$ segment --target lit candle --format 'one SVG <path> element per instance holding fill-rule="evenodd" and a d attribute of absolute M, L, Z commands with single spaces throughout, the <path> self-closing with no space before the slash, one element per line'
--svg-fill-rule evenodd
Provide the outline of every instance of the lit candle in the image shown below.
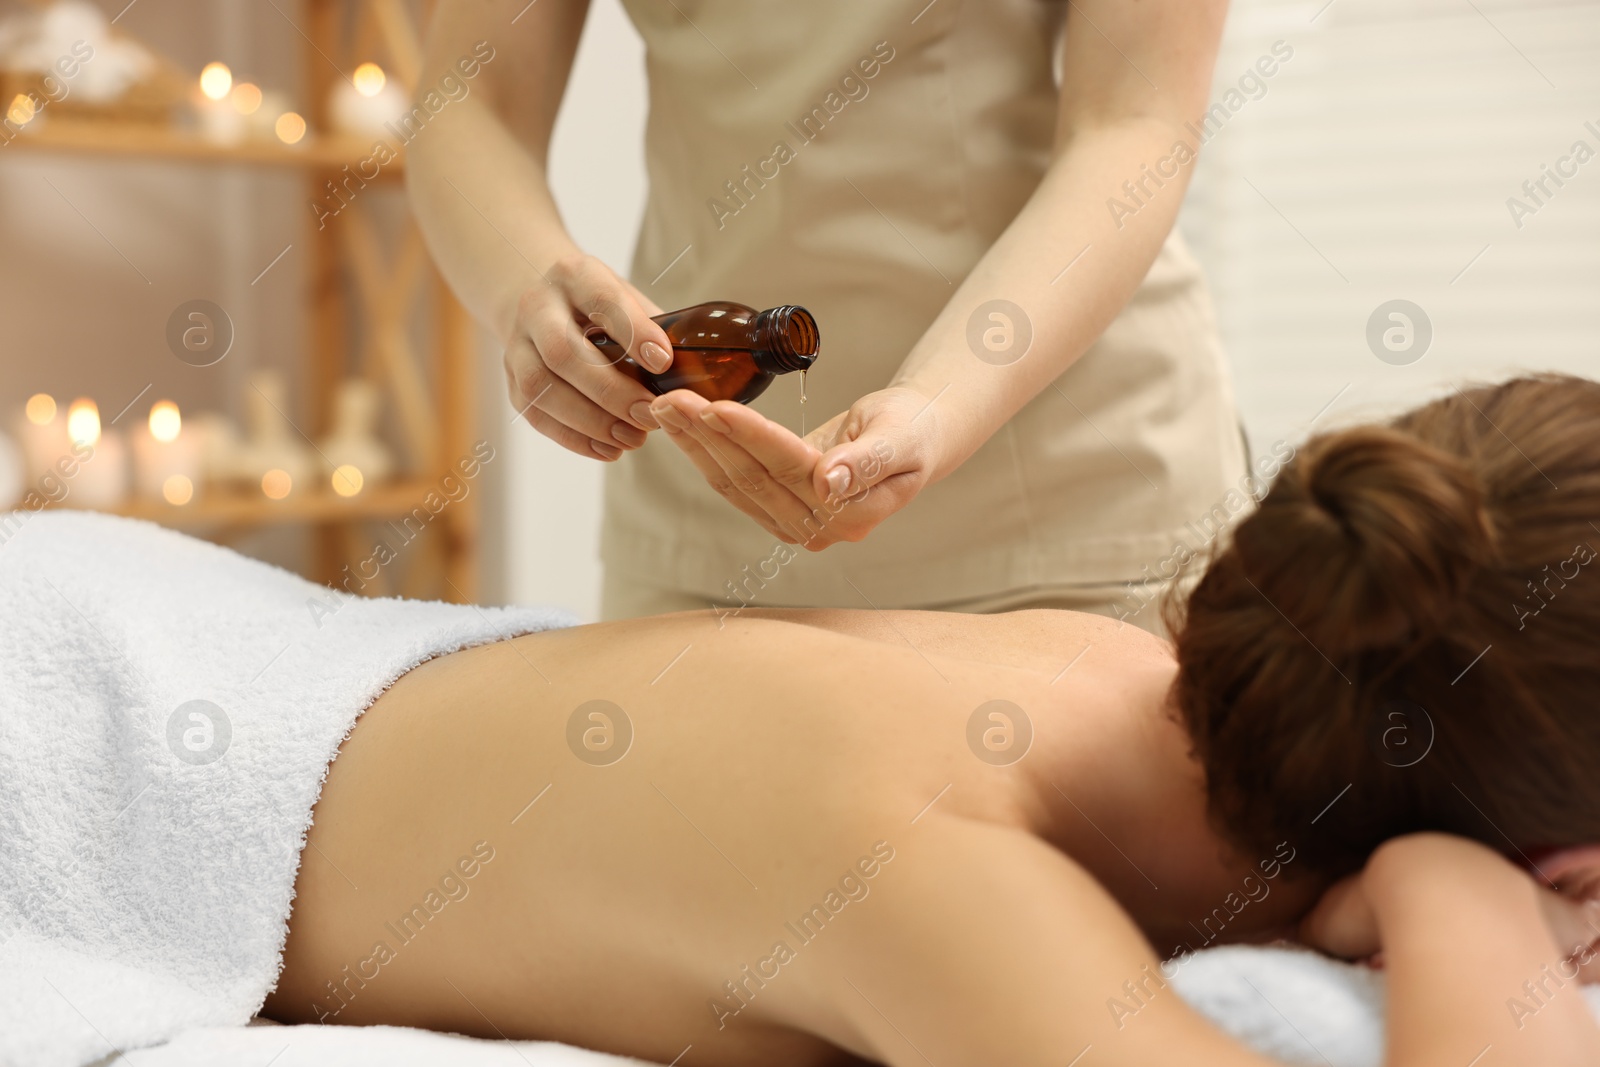
<path fill-rule="evenodd" d="M 71 452 L 71 444 L 67 435 L 65 418 L 58 413 L 56 401 L 48 394 L 40 393 L 32 396 L 26 403 L 23 417 L 16 422 L 16 435 L 22 446 L 24 457 L 24 477 L 32 485 L 54 468 L 59 460 Z"/>
<path fill-rule="evenodd" d="M 329 104 L 333 125 L 342 132 L 361 137 L 384 137 L 387 133 L 386 124 L 396 122 L 409 110 L 410 102 L 406 93 L 389 79 L 381 67 L 374 63 L 366 62 L 357 67 L 350 81 L 338 81 L 332 86 Z"/>
<path fill-rule="evenodd" d="M 202 462 L 196 434 L 184 432 L 181 414 L 175 402 L 163 400 L 152 406 L 145 431 L 134 435 L 135 484 L 138 494 L 147 497 L 164 499 L 176 505 L 188 503 L 200 478 Z"/>
<path fill-rule="evenodd" d="M 307 131 L 307 125 L 305 119 L 296 112 L 288 111 L 278 116 L 274 124 L 274 131 L 279 140 L 286 145 L 296 145 L 304 138 Z"/>
<path fill-rule="evenodd" d="M 233 88 L 232 73 L 224 63 L 212 62 L 205 67 L 199 79 L 200 98 L 196 102 L 202 136 L 213 144 L 230 145 L 242 140 L 248 127 L 248 119 L 230 100 L 230 92 Z"/>
<path fill-rule="evenodd" d="M 121 503 L 128 491 L 127 450 L 121 436 L 114 431 L 102 430 L 97 406 L 92 400 L 80 399 L 73 402 L 67 416 L 67 435 L 76 452 L 89 451 L 81 458 L 73 475 L 63 479 L 68 487 L 64 504 L 89 509 L 109 509 Z"/>

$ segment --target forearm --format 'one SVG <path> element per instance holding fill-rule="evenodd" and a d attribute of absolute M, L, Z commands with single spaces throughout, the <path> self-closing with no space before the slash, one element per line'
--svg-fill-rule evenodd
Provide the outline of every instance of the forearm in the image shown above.
<path fill-rule="evenodd" d="M 1566 977 L 1565 952 L 1550 934 L 1532 881 L 1486 849 L 1436 834 L 1396 840 L 1376 854 L 1365 877 L 1382 941 L 1389 978 L 1388 1045 L 1386 1063 L 1394 1067 L 1465 1067 L 1493 1048 L 1493 1063 L 1536 1063 L 1550 1067 L 1588 1067 L 1600 1062 L 1600 1034 L 1574 979 Z M 1525 982 L 1539 992 L 1530 998 Z"/>
<path fill-rule="evenodd" d="M 519 144 L 488 106 L 468 98 L 453 110 L 447 108 L 407 151 L 407 182 L 410 201 L 434 260 L 462 302 L 504 342 L 510 338 L 520 295 L 542 280 L 551 263 L 578 250 L 563 226 L 548 185 L 544 166 Z"/>
<path fill-rule="evenodd" d="M 906 359 L 894 381 L 937 399 L 945 439 L 936 478 L 952 471 L 1022 407 L 1076 361 L 1114 319 L 1139 287 L 1174 224 L 1193 166 L 1193 140 L 1176 121 L 1142 116 L 1087 127 L 1070 135 L 1028 203 L 964 281 Z M 982 330 L 991 326 L 979 307 L 997 299 L 1020 306 L 1033 336 L 1025 354 L 1014 362 L 979 357 L 969 340 L 969 322 L 979 313 Z M 1110 210 L 1112 197 L 1133 209 L 1130 213 Z"/>
<path fill-rule="evenodd" d="M 541 281 L 553 262 L 577 251 L 561 221 L 547 182 L 548 146 L 587 10 L 587 0 L 548 0 L 533 6 L 519 0 L 439 0 L 430 27 L 418 91 L 420 97 L 448 81 L 468 54 L 484 59 L 469 94 L 442 107 L 407 147 L 407 183 L 411 204 L 434 259 L 464 304 L 504 342 L 510 337 L 520 296 Z"/>

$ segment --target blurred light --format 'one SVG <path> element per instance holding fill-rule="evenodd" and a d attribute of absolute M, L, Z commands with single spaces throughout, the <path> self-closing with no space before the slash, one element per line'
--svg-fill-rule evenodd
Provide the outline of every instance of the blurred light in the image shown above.
<path fill-rule="evenodd" d="M 261 106 L 263 98 L 262 90 L 254 83 L 244 82 L 234 86 L 231 93 L 231 101 L 235 110 L 241 114 L 248 115 L 254 114 Z"/>
<path fill-rule="evenodd" d="M 26 403 L 25 412 L 27 419 L 35 425 L 47 425 L 55 418 L 57 407 L 55 400 L 49 394 L 39 393 L 30 397 Z"/>
<path fill-rule="evenodd" d="M 101 432 L 100 419 L 97 406 L 93 400 L 81 398 L 73 401 L 69 408 L 67 420 L 68 436 L 74 444 L 93 444 L 99 440 Z"/>
<path fill-rule="evenodd" d="M 353 497 L 360 493 L 364 484 L 364 477 L 359 469 L 352 465 L 346 464 L 338 467 L 333 471 L 331 482 L 334 492 L 343 497 Z"/>
<path fill-rule="evenodd" d="M 281 500 L 288 496 L 292 488 L 292 478 L 286 471 L 274 468 L 264 474 L 261 484 L 263 493 L 270 499 Z"/>
<path fill-rule="evenodd" d="M 376 63 L 364 62 L 357 67 L 353 76 L 353 83 L 358 92 L 363 96 L 370 97 L 376 96 L 385 86 L 387 79 L 383 70 Z"/>
<path fill-rule="evenodd" d="M 305 135 L 307 128 L 304 118 L 297 113 L 290 111 L 279 116 L 275 123 L 275 133 L 282 142 L 289 145 L 297 144 Z"/>
<path fill-rule="evenodd" d="M 181 416 L 178 406 L 172 401 L 162 400 L 153 405 L 149 415 L 149 428 L 153 437 L 159 442 L 171 442 L 177 438 L 181 429 Z"/>
<path fill-rule="evenodd" d="M 25 94 L 17 94 L 11 103 L 7 111 L 6 116 L 11 123 L 19 128 L 25 126 L 35 117 L 37 110 L 32 98 Z"/>
<path fill-rule="evenodd" d="M 211 100 L 219 101 L 228 96 L 232 83 L 232 75 L 230 69 L 222 62 L 213 62 L 206 65 L 200 75 L 200 87 L 203 94 Z"/>
<path fill-rule="evenodd" d="M 174 506 L 183 506 L 190 502 L 194 494 L 194 488 L 191 479 L 181 474 L 176 474 L 167 478 L 163 484 L 162 494 L 166 502 Z"/>

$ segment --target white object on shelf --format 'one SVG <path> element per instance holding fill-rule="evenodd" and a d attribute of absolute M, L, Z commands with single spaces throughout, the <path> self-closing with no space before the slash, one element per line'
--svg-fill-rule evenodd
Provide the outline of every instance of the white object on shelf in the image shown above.
<path fill-rule="evenodd" d="M 17 505 L 22 499 L 26 482 L 24 471 L 24 457 L 21 449 L 4 433 L 0 433 L 0 508 L 11 508 Z"/>
<path fill-rule="evenodd" d="M 397 123 L 410 110 L 411 104 L 407 94 L 374 63 L 363 63 L 356 70 L 351 80 L 338 80 L 330 90 L 329 115 L 334 128 L 344 133 L 356 136 L 394 139 L 386 124 Z"/>
<path fill-rule="evenodd" d="M 121 434 L 113 429 L 99 432 L 98 438 L 87 443 L 93 453 L 79 461 L 76 474 L 70 478 L 63 479 L 69 488 L 62 502 L 65 506 L 94 510 L 104 510 L 116 507 L 126 498 L 128 491 L 128 450 Z"/>
<path fill-rule="evenodd" d="M 59 0 L 42 11 L 20 11 L 0 21 L 0 66 L 10 70 L 48 74 L 69 87 L 70 95 L 91 103 L 111 103 L 156 67 L 153 55 L 132 40 L 116 37 L 105 12 L 89 0 Z M 64 79 L 58 64 L 64 59 L 75 60 L 72 77 Z M 92 58 L 84 59 L 83 48 L 92 49 Z"/>
<path fill-rule="evenodd" d="M 169 401 L 162 401 L 154 405 L 147 425 L 133 434 L 135 490 L 139 495 L 153 499 L 164 499 L 173 504 L 187 503 L 202 480 L 202 461 L 199 438 L 192 428 L 184 427 L 178 407 Z M 181 488 L 185 483 L 188 487 L 187 493 Z"/>
<path fill-rule="evenodd" d="M 289 420 L 286 386 L 277 372 L 264 371 L 253 375 L 246 401 L 249 418 L 249 436 L 236 450 L 230 464 L 230 479 L 255 486 L 274 500 L 307 489 L 318 470 L 319 460 L 304 443 L 299 432 Z"/>
<path fill-rule="evenodd" d="M 377 436 L 377 421 L 380 399 L 376 387 L 364 379 L 348 379 L 340 384 L 336 397 L 332 432 L 318 444 L 325 473 L 332 479 L 336 470 L 353 467 L 359 476 L 352 478 L 346 473 L 333 482 L 333 489 L 341 495 L 355 496 L 361 487 L 379 484 L 389 479 L 395 467 L 393 456 Z"/>

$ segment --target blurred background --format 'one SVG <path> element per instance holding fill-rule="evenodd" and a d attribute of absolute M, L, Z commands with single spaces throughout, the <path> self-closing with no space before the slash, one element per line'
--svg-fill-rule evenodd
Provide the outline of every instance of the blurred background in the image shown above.
<path fill-rule="evenodd" d="M 83 506 L 147 517 L 366 594 L 558 604 L 597 616 L 600 466 L 566 453 L 512 419 L 496 348 L 468 321 L 433 273 L 405 209 L 395 117 L 415 76 L 424 7 L 408 0 L 132 0 L 0 3 L 0 317 L 0 506 Z M 1180 225 L 1208 272 L 1254 454 L 1327 425 L 1410 406 L 1464 380 L 1553 368 L 1600 378 L 1600 0 L 1235 0 L 1218 68 L 1208 135 Z M 626 273 L 643 197 L 643 49 L 616 0 L 594 0 L 553 146 L 553 184 L 569 228 L 581 246 Z M 74 442 L 95 452 L 70 478 L 42 468 Z"/>

